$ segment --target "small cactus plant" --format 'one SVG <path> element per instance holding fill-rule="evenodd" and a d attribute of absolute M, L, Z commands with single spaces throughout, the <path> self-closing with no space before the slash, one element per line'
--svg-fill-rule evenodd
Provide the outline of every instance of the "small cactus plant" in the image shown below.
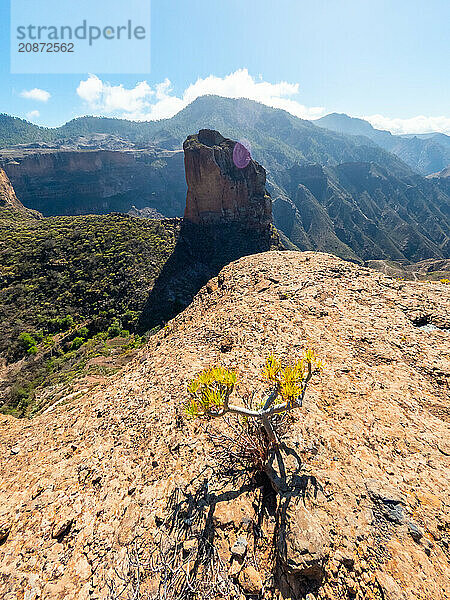
<path fill-rule="evenodd" d="M 278 446 L 278 439 L 271 418 L 278 414 L 282 414 L 302 406 L 307 386 L 313 374 L 322 368 L 322 363 L 311 350 L 307 350 L 302 358 L 292 365 L 283 367 L 281 361 L 272 355 L 267 358 L 263 374 L 272 386 L 272 390 L 258 409 L 252 409 L 230 403 L 230 397 L 236 385 L 237 375 L 235 371 L 222 366 L 212 367 L 201 372 L 189 383 L 188 390 L 190 399 L 185 408 L 186 413 L 190 418 L 205 417 L 219 417 L 231 413 L 247 418 L 259 420 L 267 435 L 270 445 Z"/>

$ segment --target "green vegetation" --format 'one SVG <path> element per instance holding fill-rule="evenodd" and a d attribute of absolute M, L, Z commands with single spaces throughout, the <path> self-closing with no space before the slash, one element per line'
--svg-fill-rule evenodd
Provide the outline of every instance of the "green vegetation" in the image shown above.
<path fill-rule="evenodd" d="M 136 330 L 139 317 L 162 266 L 173 251 L 178 237 L 179 223 L 175 221 L 151 221 L 119 215 L 33 219 L 11 210 L 1 210 L 0 215 L 0 354 L 9 364 L 25 359 L 12 379 L 0 385 L 0 410 L 20 415 L 27 415 L 38 409 L 34 404 L 36 389 L 71 378 L 70 373 L 83 373 L 90 358 L 115 348 L 108 340 L 120 339 L 120 353 L 131 351 L 143 343 Z"/>
<path fill-rule="evenodd" d="M 240 462 L 245 462 L 242 457 L 247 457 L 248 467 L 253 469 L 257 464 L 261 470 L 265 466 L 261 456 L 268 456 L 271 449 L 279 445 L 279 434 L 277 433 L 276 418 L 302 406 L 303 401 L 308 384 L 314 373 L 322 369 L 322 363 L 311 350 L 306 350 L 303 358 L 292 365 L 283 366 L 280 360 L 270 355 L 266 361 L 263 377 L 269 382 L 271 388 L 270 393 L 255 406 L 238 406 L 230 403 L 230 398 L 236 386 L 237 376 L 235 371 L 219 366 L 204 370 L 191 381 L 188 387 L 190 399 L 185 408 L 187 416 L 191 418 L 205 417 L 210 418 L 223 417 L 230 413 L 248 425 L 244 434 L 239 434 L 243 441 L 235 439 L 233 445 L 233 455 L 240 456 Z M 255 452 L 249 452 L 249 447 L 255 447 Z M 238 450 L 242 443 L 241 451 Z"/>
<path fill-rule="evenodd" d="M 36 345 L 37 343 L 35 337 L 34 337 L 28 333 L 21 333 L 19 336 L 19 343 L 24 352 L 28 354 L 37 354 L 37 349 Z"/>
<path fill-rule="evenodd" d="M 42 142 L 49 141 L 54 138 L 54 130 L 49 129 L 37 126 L 29 122 L 22 119 L 4 114 L 0 114 L 0 147 L 6 147 L 17 144 L 27 144 L 35 142 Z"/>

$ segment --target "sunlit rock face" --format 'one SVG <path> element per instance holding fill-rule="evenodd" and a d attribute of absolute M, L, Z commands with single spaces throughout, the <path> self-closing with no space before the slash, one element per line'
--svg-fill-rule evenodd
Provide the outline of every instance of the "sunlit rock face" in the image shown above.
<path fill-rule="evenodd" d="M 185 215 L 185 219 L 197 224 L 210 225 L 208 224 L 237 222 L 249 228 L 267 230 L 272 222 L 271 199 L 265 188 L 266 180 L 266 170 L 251 158 L 248 150 L 240 143 L 224 138 L 218 131 L 203 129 L 198 134 L 189 136 L 184 143 L 185 169 L 188 188 Z"/>
<path fill-rule="evenodd" d="M 36 211 L 27 209 L 19 200 L 16 195 L 15 191 L 5 171 L 0 167 L 0 209 L 13 210 L 17 214 L 35 218 L 39 218 L 42 216 Z"/>
<path fill-rule="evenodd" d="M 23 209 L 23 205 L 19 202 L 17 198 L 13 188 L 4 170 L 0 168 L 0 206 L 4 206 L 19 209 Z"/>

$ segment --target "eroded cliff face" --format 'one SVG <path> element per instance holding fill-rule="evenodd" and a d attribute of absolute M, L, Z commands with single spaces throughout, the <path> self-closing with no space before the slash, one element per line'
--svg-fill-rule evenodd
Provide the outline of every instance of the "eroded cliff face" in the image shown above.
<path fill-rule="evenodd" d="M 196 135 L 189 136 L 183 145 L 185 157 L 185 171 L 188 188 L 184 218 L 193 223 L 205 225 L 235 222 L 251 229 L 267 230 L 272 222 L 271 199 L 265 188 L 266 178 L 265 169 L 252 159 L 242 144 L 225 138 L 217 131 L 204 129 Z"/>
<path fill-rule="evenodd" d="M 274 195 L 273 211 L 275 224 L 301 250 L 311 249 L 333 253 L 345 259 L 361 261 L 385 259 L 417 262 L 424 259 L 446 258 L 449 254 L 449 231 L 450 225 L 445 194 L 444 183 L 430 185 L 430 181 L 413 175 L 406 179 L 399 178 L 374 163 L 344 163 L 333 167 L 317 165 L 295 165 L 285 171 L 281 176 L 286 194 Z M 445 178 L 434 181 L 445 182 Z"/>
<path fill-rule="evenodd" d="M 7 175 L 4 170 L 0 168 L 0 208 L 12 209 L 28 216 L 36 217 L 40 216 L 37 212 L 26 209 L 16 196 L 14 189 Z"/>
<path fill-rule="evenodd" d="M 20 152 L 3 151 L 0 161 L 14 186 L 18 197 L 25 206 L 38 210 L 46 216 L 59 215 L 104 214 L 112 212 L 128 212 L 134 205 L 138 210 L 149 206 L 167 217 L 181 216 L 183 210 L 186 186 L 183 175 L 183 156 L 181 151 L 133 150 L 123 151 L 101 150 L 55 150 L 41 151 L 32 150 Z"/>
<path fill-rule="evenodd" d="M 7 207 L 20 210 L 24 208 L 18 199 L 10 182 L 4 170 L 0 168 L 0 206 Z"/>
<path fill-rule="evenodd" d="M 170 576 L 171 565 L 185 563 L 195 577 L 212 565 L 209 591 L 216 584 L 217 598 L 251 597 L 302 600 L 448 600 L 450 593 L 448 472 L 450 465 L 448 387 L 450 372 L 449 340 L 450 288 L 442 283 L 403 282 L 323 253 L 273 252 L 246 257 L 227 266 L 201 290 L 190 307 L 152 337 L 146 349 L 124 372 L 99 388 L 26 422 L 0 415 L 0 596 L 6 600 L 24 597 L 35 600 L 82 600 L 111 598 L 110 590 L 136 581 L 136 555 L 140 562 L 140 597 L 155 598 L 159 576 Z M 234 479 L 221 471 L 214 459 L 214 442 L 198 422 L 184 419 L 187 383 L 198 371 L 215 364 L 239 368 L 235 403 L 254 389 L 263 398 L 269 388 L 259 374 L 270 351 L 291 363 L 309 346 L 326 362 L 322 374 L 311 379 L 303 408 L 295 410 L 281 454 L 285 487 L 276 494 L 257 480 Z M 214 420 L 212 428 L 231 433 L 222 420 Z M 176 541 L 175 562 L 169 564 L 167 553 Z M 158 551 L 154 543 L 162 537 L 164 543 Z"/>

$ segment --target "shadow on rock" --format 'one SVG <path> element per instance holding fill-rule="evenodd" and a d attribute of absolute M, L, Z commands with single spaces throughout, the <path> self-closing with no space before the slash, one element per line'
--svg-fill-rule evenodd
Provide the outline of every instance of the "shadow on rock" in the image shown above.
<path fill-rule="evenodd" d="M 318 590 L 324 577 L 324 567 L 329 555 L 331 544 L 330 533 L 331 523 L 324 506 L 327 502 L 321 485 L 313 474 L 301 474 L 301 459 L 295 450 L 283 444 L 271 456 L 268 464 L 267 473 L 273 487 L 277 493 L 276 530 L 274 540 L 274 546 L 276 562 L 277 581 L 281 593 L 285 592 L 288 596 L 303 597 L 306 593 Z"/>
<path fill-rule="evenodd" d="M 175 316 L 189 305 L 198 291 L 227 264 L 244 256 L 267 251 L 278 246 L 277 236 L 271 226 L 265 230 L 247 229 L 238 223 L 226 223 L 211 225 L 198 225 L 185 220 L 182 223 L 178 240 L 173 252 L 163 267 L 146 301 L 139 324 L 139 330 L 142 332 L 161 325 Z"/>

